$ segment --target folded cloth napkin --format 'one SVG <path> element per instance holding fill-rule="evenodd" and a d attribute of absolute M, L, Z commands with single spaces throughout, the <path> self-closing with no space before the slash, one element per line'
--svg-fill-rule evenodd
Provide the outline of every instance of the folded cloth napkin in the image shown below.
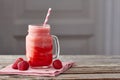
<path fill-rule="evenodd" d="M 30 67 L 29 68 L 29 69 L 25 71 L 15 70 L 17 69 L 12 69 L 12 64 L 7 66 L 4 68 L 0 70 L 0 74 L 13 74 L 26 75 L 30 75 L 43 76 L 55 76 L 60 74 L 61 73 L 62 73 L 67 70 L 71 67 L 73 67 L 71 66 L 75 63 L 73 62 L 63 62 L 63 68 L 59 69 L 54 69 L 52 66 L 48 68 L 44 68 L 34 69 Z"/>

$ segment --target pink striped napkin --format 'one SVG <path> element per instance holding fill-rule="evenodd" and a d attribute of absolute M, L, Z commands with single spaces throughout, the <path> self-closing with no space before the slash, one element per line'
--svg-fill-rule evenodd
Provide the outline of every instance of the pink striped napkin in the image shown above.
<path fill-rule="evenodd" d="M 44 69 L 42 68 L 37 69 L 29 68 L 28 70 L 24 71 L 17 70 L 13 69 L 12 70 L 12 66 L 11 68 L 12 64 L 7 66 L 4 68 L 0 70 L 0 74 L 14 74 L 25 75 L 29 75 L 42 76 L 55 76 L 60 74 L 61 73 L 62 73 L 70 68 L 71 68 L 74 63 L 75 62 L 63 62 L 63 68 L 59 69 L 55 69 L 52 67 Z"/>

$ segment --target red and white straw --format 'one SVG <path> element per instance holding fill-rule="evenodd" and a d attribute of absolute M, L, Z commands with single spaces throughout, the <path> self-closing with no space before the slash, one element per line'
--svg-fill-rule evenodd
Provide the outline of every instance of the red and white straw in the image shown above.
<path fill-rule="evenodd" d="M 45 19 L 43 26 L 45 26 L 48 20 L 51 10 L 51 8 L 49 8 Z"/>

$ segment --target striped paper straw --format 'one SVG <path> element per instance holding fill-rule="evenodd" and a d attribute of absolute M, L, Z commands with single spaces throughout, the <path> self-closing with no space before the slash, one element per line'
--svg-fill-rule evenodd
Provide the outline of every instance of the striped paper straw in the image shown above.
<path fill-rule="evenodd" d="M 45 19 L 43 26 L 45 26 L 48 20 L 51 10 L 51 8 L 49 8 Z"/>

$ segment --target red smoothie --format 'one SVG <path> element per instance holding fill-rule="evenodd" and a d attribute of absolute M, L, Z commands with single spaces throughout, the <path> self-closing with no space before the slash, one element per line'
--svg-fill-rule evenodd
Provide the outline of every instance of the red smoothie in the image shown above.
<path fill-rule="evenodd" d="M 45 66 L 49 66 L 52 62 L 52 55 L 53 45 L 52 36 L 50 34 L 50 27 L 49 25 L 43 26 L 45 27 L 38 25 L 29 25 L 28 34 L 26 37 L 26 56 L 31 67 L 36 67 Z"/>

